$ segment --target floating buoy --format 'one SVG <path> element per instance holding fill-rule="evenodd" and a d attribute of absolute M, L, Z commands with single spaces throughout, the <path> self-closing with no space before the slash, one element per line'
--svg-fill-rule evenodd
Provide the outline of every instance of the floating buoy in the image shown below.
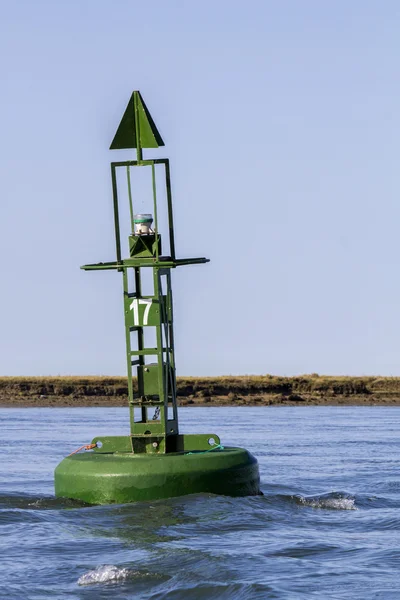
<path fill-rule="evenodd" d="M 81 268 L 88 271 L 101 270 L 114 270 L 122 273 L 125 321 L 130 429 L 130 435 L 96 437 L 91 443 L 66 457 L 55 469 L 55 496 L 75 499 L 94 504 L 122 503 L 165 498 L 195 493 L 208 493 L 236 496 L 256 495 L 260 493 L 258 464 L 256 458 L 243 448 L 223 446 L 217 434 L 180 434 L 178 425 L 171 275 L 171 269 L 181 266 L 210 262 L 205 258 L 176 258 L 175 247 L 169 159 L 143 159 L 143 148 L 157 148 L 165 145 L 140 93 L 136 90 L 132 95 L 110 148 L 115 149 L 137 148 L 137 160 L 111 163 L 116 249 L 116 261 L 85 265 Z M 134 211 L 138 198 L 132 199 L 131 170 L 138 167 L 151 169 L 153 212 Z M 129 257 L 124 259 L 121 244 L 119 209 L 120 179 L 116 175 L 125 170 L 130 220 Z M 163 170 L 165 190 L 167 222 L 166 253 L 162 253 L 156 181 L 156 172 Z M 143 269 L 151 270 L 153 286 L 152 293 L 142 294 Z M 158 347 L 146 346 L 147 334 L 152 329 Z"/>

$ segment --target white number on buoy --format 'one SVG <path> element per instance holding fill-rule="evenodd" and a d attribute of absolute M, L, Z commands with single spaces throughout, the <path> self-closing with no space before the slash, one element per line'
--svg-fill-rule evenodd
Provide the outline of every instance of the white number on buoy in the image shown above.
<path fill-rule="evenodd" d="M 143 325 L 147 325 L 148 323 L 149 312 L 152 304 L 152 299 L 139 299 L 135 298 L 130 305 L 130 309 L 134 312 L 133 313 L 134 326 L 140 326 L 139 311 L 139 305 L 145 305 L 143 320 Z"/>

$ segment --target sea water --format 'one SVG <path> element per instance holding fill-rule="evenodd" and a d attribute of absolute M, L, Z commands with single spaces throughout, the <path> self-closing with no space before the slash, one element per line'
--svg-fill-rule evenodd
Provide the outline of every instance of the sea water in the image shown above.
<path fill-rule="evenodd" d="M 185 407 L 179 410 L 181 432 L 218 433 L 223 444 L 247 447 L 259 460 L 263 497 L 233 498 L 203 494 L 166 500 L 107 506 L 87 506 L 68 500 L 53 498 L 53 470 L 64 456 L 99 435 L 120 435 L 128 433 L 128 410 L 121 408 L 69 408 L 1 409 L 0 516 L 0 598 L 20 600 L 65 599 L 71 600 L 134 599 L 171 600 L 250 599 L 400 599 L 400 409 L 393 407 Z"/>

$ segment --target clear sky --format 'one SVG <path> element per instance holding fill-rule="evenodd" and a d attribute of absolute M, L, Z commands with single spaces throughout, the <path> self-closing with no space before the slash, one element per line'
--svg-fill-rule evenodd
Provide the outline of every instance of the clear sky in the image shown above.
<path fill-rule="evenodd" d="M 243 0 L 164 1 L 140 2 L 133 0 L 19 0 L 15 2 L 0 1 L 0 244 L 1 258 L 0 371 L 1 375 L 125 374 L 125 357 L 121 275 L 114 272 L 85 273 L 79 265 L 115 259 L 109 161 L 134 157 L 132 152 L 107 150 L 132 91 L 139 88 L 167 146 L 156 153 L 171 158 L 178 256 L 208 256 L 210 264 L 183 268 L 173 272 L 177 372 L 186 375 L 249 374 L 367 374 L 400 375 L 400 283 L 399 279 L 400 225 L 400 3 L 396 0 Z M 210 214 L 217 224 L 210 230 Z"/>

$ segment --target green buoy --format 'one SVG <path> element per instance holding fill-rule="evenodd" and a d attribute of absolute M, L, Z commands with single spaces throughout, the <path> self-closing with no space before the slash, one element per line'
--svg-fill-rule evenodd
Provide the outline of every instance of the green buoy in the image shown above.
<path fill-rule="evenodd" d="M 142 149 L 163 146 L 163 141 L 139 92 L 134 91 L 111 145 L 111 149 L 137 148 L 137 161 L 111 162 L 116 248 L 116 262 L 83 265 L 84 271 L 113 269 L 122 273 L 123 281 L 130 425 L 130 435 L 96 437 L 88 447 L 89 452 L 72 454 L 64 459 L 55 470 L 55 496 L 75 499 L 94 504 L 122 503 L 165 498 L 195 493 L 209 493 L 236 496 L 256 495 L 260 493 L 258 464 L 256 458 L 243 448 L 221 446 L 221 439 L 214 433 L 188 435 L 179 433 L 176 387 L 171 270 L 179 266 L 206 263 L 207 258 L 191 258 L 177 259 L 175 254 L 174 231 L 169 159 L 143 159 Z M 153 213 L 135 212 L 132 195 L 131 174 L 134 168 L 150 168 L 151 178 Z M 129 258 L 122 258 L 118 193 L 121 182 L 119 176 L 121 171 L 125 171 L 127 196 L 130 217 Z M 163 175 L 168 236 L 166 241 L 167 253 L 162 253 L 158 213 L 156 180 L 160 169 Z M 144 270 L 151 274 L 152 288 L 151 293 L 142 293 Z M 157 347 L 150 347 L 146 341 L 152 333 Z"/>

